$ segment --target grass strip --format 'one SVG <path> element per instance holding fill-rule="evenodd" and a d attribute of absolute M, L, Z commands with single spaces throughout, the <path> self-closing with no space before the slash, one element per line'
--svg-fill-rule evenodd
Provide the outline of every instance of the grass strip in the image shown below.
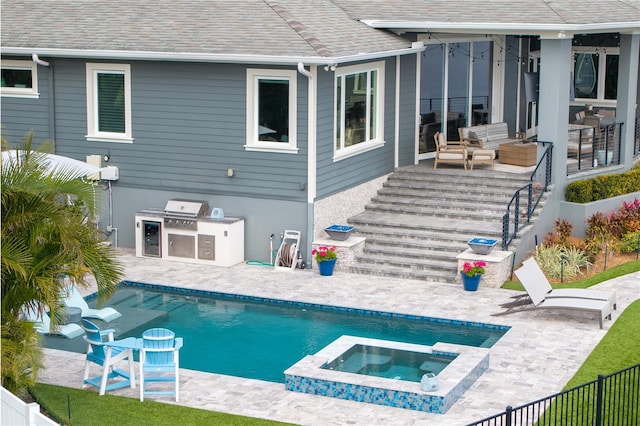
<path fill-rule="evenodd" d="M 599 374 L 607 375 L 633 365 L 640 363 L 640 326 L 640 299 L 634 302 L 628 307 L 623 312 L 568 383 L 565 389 L 596 379 Z"/>
<path fill-rule="evenodd" d="M 626 308 L 568 383 L 563 390 L 567 390 L 596 380 L 599 374 L 606 376 L 640 363 L 640 329 L 636 326 L 640 321 L 640 298 Z M 595 384 L 572 391 L 561 400 L 555 399 L 538 421 L 536 425 L 558 424 L 562 425 L 581 424 L 595 424 L 596 413 L 595 409 L 596 393 Z M 610 380 L 604 384 L 606 391 L 603 396 L 603 424 L 633 424 L 628 421 L 637 418 L 637 403 L 640 392 L 637 385 L 629 386 L 637 378 L 632 371 Z"/>
<path fill-rule="evenodd" d="M 640 271 L 640 259 L 613 267 L 598 274 L 571 282 L 551 284 L 553 288 L 587 288 L 605 281 L 635 272 Z M 524 291 L 524 288 L 519 281 L 506 281 L 501 288 L 513 290 Z"/>
<path fill-rule="evenodd" d="M 113 395 L 100 396 L 95 392 L 45 384 L 38 384 L 30 390 L 32 395 L 46 413 L 58 423 L 68 425 L 96 426 L 111 425 L 133 425 L 137 426 L 152 425 L 174 425 L 178 424 L 198 426 L 198 425 L 261 426 L 288 425 L 286 423 L 210 411 L 154 401 L 148 401 L 140 402 L 138 399 Z"/>

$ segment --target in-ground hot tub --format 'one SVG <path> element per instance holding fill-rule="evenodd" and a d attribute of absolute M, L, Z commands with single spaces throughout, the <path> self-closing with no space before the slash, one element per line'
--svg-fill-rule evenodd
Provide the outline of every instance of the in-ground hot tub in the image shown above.
<path fill-rule="evenodd" d="M 385 347 L 356 344 L 321 368 L 325 369 L 405 381 L 420 382 L 424 374 L 430 373 L 437 375 L 456 358 L 458 354 L 434 351 L 429 353 L 389 348 Z"/>
<path fill-rule="evenodd" d="M 444 343 L 427 346 L 350 336 L 342 336 L 314 355 L 307 356 L 285 371 L 285 386 L 287 390 L 375 404 L 435 413 L 444 414 L 489 366 L 489 349 Z M 359 345 L 374 348 L 395 350 L 399 354 L 406 352 L 442 355 L 453 358 L 437 375 L 439 389 L 434 391 L 423 391 L 419 382 L 394 377 L 390 378 L 329 369 L 326 367 L 339 361 L 341 356 L 357 349 L 351 349 Z M 374 363 L 385 360 L 377 359 Z"/>

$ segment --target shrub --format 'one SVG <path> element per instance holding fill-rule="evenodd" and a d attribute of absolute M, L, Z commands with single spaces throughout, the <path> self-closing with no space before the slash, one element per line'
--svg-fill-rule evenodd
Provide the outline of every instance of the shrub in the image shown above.
<path fill-rule="evenodd" d="M 598 253 L 606 246 L 610 244 L 615 240 L 610 230 L 610 217 L 601 212 L 597 212 L 587 219 L 586 239 L 589 250 L 594 253 Z"/>
<path fill-rule="evenodd" d="M 632 202 L 623 202 L 620 208 L 606 215 L 601 212 L 597 212 L 587 219 L 587 227 L 586 231 L 587 241 L 587 245 L 592 252 L 597 253 L 606 245 L 615 250 L 623 250 L 623 247 L 633 243 L 633 241 L 624 239 L 628 234 L 632 234 L 640 231 L 640 200 L 637 199 Z M 634 237 L 626 237 L 631 239 Z"/>
<path fill-rule="evenodd" d="M 630 232 L 622 236 L 622 240 L 620 246 L 620 251 L 624 253 L 630 253 L 640 249 L 640 231 L 635 232 Z"/>
<path fill-rule="evenodd" d="M 592 196 L 593 189 L 592 180 L 579 180 L 571 183 L 567 185 L 565 193 L 565 199 L 570 202 L 579 203 L 584 204 L 593 201 Z"/>
<path fill-rule="evenodd" d="M 570 202 L 581 203 L 585 203 L 640 191 L 640 162 L 634 168 L 624 173 L 597 176 L 592 178 L 575 181 L 568 184 L 565 190 L 565 199 Z"/>
<path fill-rule="evenodd" d="M 564 219 L 555 219 L 555 233 L 551 232 L 547 233 L 542 243 L 543 246 L 552 246 L 556 245 L 564 249 L 573 249 L 582 250 L 583 252 L 587 252 L 587 245 L 585 240 L 572 235 L 573 225 L 568 221 Z"/>
<path fill-rule="evenodd" d="M 542 246 L 536 249 L 535 259 L 540 267 L 547 276 L 551 278 L 558 279 L 564 278 L 569 280 L 582 273 L 582 268 L 589 268 L 591 265 L 588 254 L 585 251 L 578 248 L 570 247 L 569 248 L 558 245 Z"/>

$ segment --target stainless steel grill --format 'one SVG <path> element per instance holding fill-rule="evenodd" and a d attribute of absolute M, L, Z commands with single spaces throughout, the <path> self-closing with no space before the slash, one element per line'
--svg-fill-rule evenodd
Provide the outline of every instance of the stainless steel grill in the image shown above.
<path fill-rule="evenodd" d="M 164 209 L 164 224 L 166 228 L 197 230 L 197 221 L 199 217 L 203 217 L 209 215 L 210 213 L 208 202 L 199 200 L 177 199 L 170 199 L 167 203 Z"/>

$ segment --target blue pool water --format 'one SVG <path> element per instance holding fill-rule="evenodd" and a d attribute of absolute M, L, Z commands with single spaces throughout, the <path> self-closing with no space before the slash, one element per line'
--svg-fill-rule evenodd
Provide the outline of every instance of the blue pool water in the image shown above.
<path fill-rule="evenodd" d="M 424 353 L 395 349 L 356 344 L 340 356 L 324 365 L 323 369 L 333 370 L 378 377 L 410 381 L 420 382 L 424 374 L 429 373 L 437 375 L 456 358 L 456 354 L 440 353 Z"/>
<path fill-rule="evenodd" d="M 132 283 L 125 283 L 107 304 L 124 313 L 121 318 L 101 326 L 116 329 L 116 338 L 139 337 L 145 329 L 156 327 L 167 327 L 185 340 L 180 353 L 180 364 L 182 368 L 283 383 L 285 370 L 307 355 L 314 354 L 342 335 L 348 335 L 426 345 L 432 345 L 439 341 L 481 347 L 490 347 L 507 331 L 508 327 L 431 318 L 274 300 Z"/>

